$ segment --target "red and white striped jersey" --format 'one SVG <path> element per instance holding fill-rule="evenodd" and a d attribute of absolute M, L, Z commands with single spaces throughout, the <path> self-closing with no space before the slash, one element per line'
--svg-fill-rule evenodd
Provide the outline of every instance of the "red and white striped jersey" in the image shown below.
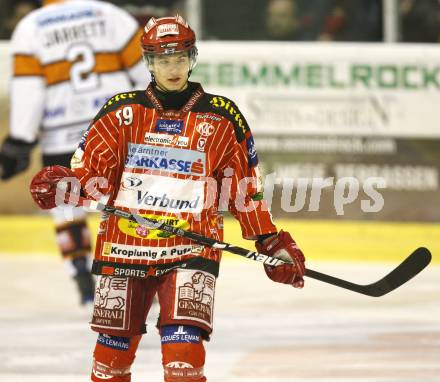
<path fill-rule="evenodd" d="M 110 195 L 109 204 L 125 210 L 130 210 L 153 219 L 164 220 L 169 224 L 219 240 L 223 239 L 222 211 L 228 210 L 239 220 L 244 238 L 255 239 L 259 235 L 277 231 L 262 195 L 261 182 L 258 170 L 258 159 L 252 135 L 245 119 L 235 104 L 225 97 L 205 93 L 198 83 L 189 83 L 190 97 L 180 111 L 164 110 L 151 84 L 147 90 L 119 94 L 110 99 L 97 116 L 86 134 L 72 159 L 72 168 L 89 196 L 97 198 L 99 192 Z M 216 261 L 221 258 L 218 250 L 197 245 L 187 239 L 151 229 L 115 216 L 104 215 L 101 222 L 95 253 L 95 261 L 135 264 L 164 264 L 184 260 L 195 255 Z M 95 177 L 104 177 L 109 183 L 95 187 Z"/>
<path fill-rule="evenodd" d="M 14 31 L 11 42 L 11 47 L 13 58 L 13 75 L 11 85 L 11 103 L 10 136 L 30 143 L 38 137 L 44 154 L 57 154 L 74 152 L 90 121 L 110 97 L 117 93 L 132 88 L 133 82 L 141 89 L 147 87 L 149 76 L 141 59 L 141 50 L 139 44 L 141 32 L 136 20 L 125 11 L 109 3 L 90 0 L 67 0 L 62 2 L 46 6 L 32 12 L 20 21 Z"/>

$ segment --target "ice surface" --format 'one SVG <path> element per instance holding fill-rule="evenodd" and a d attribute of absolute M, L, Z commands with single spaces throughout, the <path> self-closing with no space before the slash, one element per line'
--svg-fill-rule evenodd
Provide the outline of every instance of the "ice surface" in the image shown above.
<path fill-rule="evenodd" d="M 274 284 L 267 279 L 260 265 L 247 260 L 226 260 L 222 264 L 217 287 L 215 314 L 215 330 L 211 342 L 206 344 L 207 352 L 206 375 L 211 382 L 275 382 L 318 381 L 394 382 L 440 381 L 440 266 L 430 266 L 416 278 L 389 295 L 379 298 L 366 297 L 313 280 L 306 280 L 306 287 L 300 291 L 288 286 Z M 89 330 L 90 307 L 80 307 L 74 285 L 67 277 L 60 259 L 49 256 L 14 256 L 0 255 L 2 287 L 0 298 L 0 321 L 1 335 L 0 358 L 0 382 L 76 382 L 89 380 L 91 356 L 97 335 Z M 154 308 L 148 320 L 148 332 L 142 340 L 133 370 L 133 382 L 163 381 L 158 333 L 154 327 L 158 308 Z M 313 269 L 358 282 L 367 283 L 377 280 L 393 268 L 394 264 L 346 264 L 317 262 L 309 265 Z"/>

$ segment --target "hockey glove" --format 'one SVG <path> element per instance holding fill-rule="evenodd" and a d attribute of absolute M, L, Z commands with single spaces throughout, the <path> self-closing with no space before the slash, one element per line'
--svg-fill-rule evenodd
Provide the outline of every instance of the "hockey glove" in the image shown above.
<path fill-rule="evenodd" d="M 32 197 L 41 209 L 51 209 L 56 207 L 56 192 L 58 183 L 67 177 L 75 177 L 75 174 L 68 168 L 58 165 L 46 167 L 39 171 L 34 177 L 30 185 L 30 190 Z"/>
<path fill-rule="evenodd" d="M 272 280 L 276 282 L 292 285 L 297 288 L 302 288 L 304 285 L 303 277 L 305 273 L 305 257 L 289 233 L 281 230 L 278 234 L 272 236 L 264 240 L 262 243 L 257 241 L 256 244 L 257 251 L 263 254 L 283 260 L 290 263 L 277 266 L 276 267 L 265 265 L 265 270 L 268 277 Z"/>
<path fill-rule="evenodd" d="M 0 152 L 0 176 L 2 180 L 6 180 L 26 170 L 30 162 L 30 154 L 33 147 L 35 146 L 36 142 L 29 143 L 22 140 L 9 137 L 7 137 L 3 143 Z"/>

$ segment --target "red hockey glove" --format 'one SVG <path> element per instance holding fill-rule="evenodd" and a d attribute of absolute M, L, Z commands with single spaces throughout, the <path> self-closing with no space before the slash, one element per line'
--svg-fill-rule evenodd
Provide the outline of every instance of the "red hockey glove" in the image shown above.
<path fill-rule="evenodd" d="M 263 243 L 257 242 L 255 244 L 258 252 L 266 255 L 293 263 L 291 264 L 285 264 L 274 267 L 266 265 L 264 266 L 267 276 L 273 281 L 292 285 L 297 288 L 302 288 L 304 285 L 303 277 L 305 273 L 305 257 L 289 233 L 281 230 L 278 234 L 270 237 L 264 240 Z"/>
<path fill-rule="evenodd" d="M 64 178 L 69 177 L 75 177 L 74 173 L 68 168 L 58 165 L 46 167 L 41 170 L 34 176 L 30 185 L 30 190 L 32 197 L 41 209 L 51 209 L 57 206 L 55 198 L 58 183 Z"/>

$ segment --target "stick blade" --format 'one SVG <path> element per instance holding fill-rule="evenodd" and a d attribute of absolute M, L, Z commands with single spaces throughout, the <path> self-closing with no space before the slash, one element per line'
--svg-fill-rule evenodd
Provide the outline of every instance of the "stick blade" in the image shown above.
<path fill-rule="evenodd" d="M 410 255 L 397 267 L 382 279 L 372 284 L 365 286 L 369 295 L 373 297 L 380 297 L 396 289 L 407 282 L 419 273 L 430 263 L 432 256 L 429 250 L 424 247 L 418 248 Z"/>

